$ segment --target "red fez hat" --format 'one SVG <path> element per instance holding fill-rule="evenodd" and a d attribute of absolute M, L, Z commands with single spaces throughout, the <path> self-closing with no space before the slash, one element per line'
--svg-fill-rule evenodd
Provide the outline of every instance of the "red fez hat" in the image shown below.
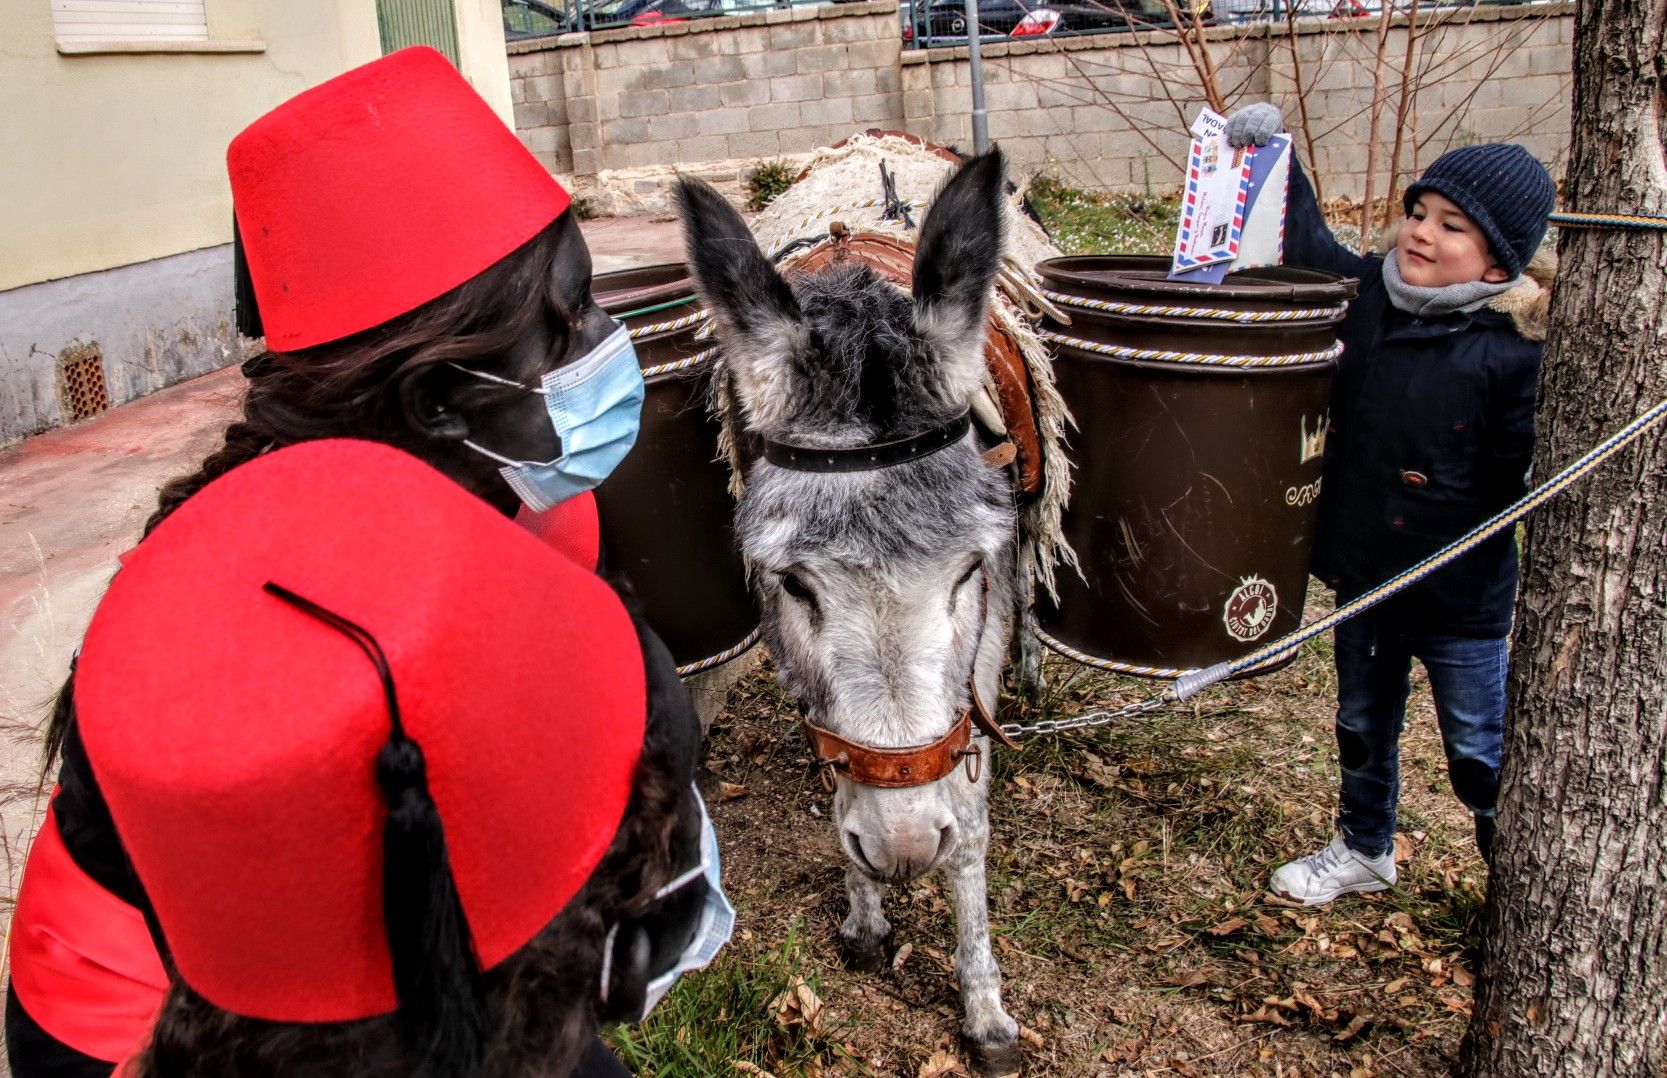
<path fill-rule="evenodd" d="M 282 353 L 333 341 L 386 322 L 459 286 L 524 245 L 565 211 L 571 198 L 448 61 L 434 49 L 418 46 L 395 52 L 302 93 L 260 118 L 232 140 L 227 157 L 240 246 L 269 347 Z"/>
<path fill-rule="evenodd" d="M 534 512 L 523 504 L 514 521 L 550 547 L 573 560 L 586 569 L 596 569 L 600 560 L 600 537 L 598 509 L 593 492 L 585 491 L 566 500 L 543 512 Z"/>
<path fill-rule="evenodd" d="M 621 821 L 643 742 L 646 700 L 640 643 L 628 614 L 607 584 L 414 458 L 383 444 L 331 439 L 304 443 L 255 459 L 208 485 L 158 527 L 130 556 L 94 615 L 79 663 L 75 688 L 78 723 L 96 778 L 185 983 L 218 1007 L 247 1017 L 293 1022 L 352 1020 L 407 1009 L 394 919 L 409 896 L 383 882 L 397 854 L 385 758 L 391 748 L 420 746 L 408 788 L 431 800 L 467 938 L 473 938 L 472 970 L 494 967 L 538 933 L 582 886 L 609 847 Z"/>

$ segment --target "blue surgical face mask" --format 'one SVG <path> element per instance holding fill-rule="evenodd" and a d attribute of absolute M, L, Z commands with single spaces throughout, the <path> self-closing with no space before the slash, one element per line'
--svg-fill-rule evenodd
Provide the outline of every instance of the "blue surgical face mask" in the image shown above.
<path fill-rule="evenodd" d="M 660 900 L 703 877 L 707 884 L 704 902 L 696 929 L 689 943 L 669 968 L 647 983 L 643 1010 L 631 1020 L 642 1021 L 667 994 L 682 974 L 706 967 L 727 943 L 733 931 L 735 912 L 721 888 L 717 839 L 702 799 L 697 790 L 694 795 L 701 814 L 701 862 L 657 890 L 655 897 Z M 600 1000 L 606 1006 L 610 988 L 612 960 L 618 927 L 617 922 L 608 932 L 604 946 L 604 960 L 600 980 Z"/>
<path fill-rule="evenodd" d="M 636 443 L 645 388 L 638 361 L 627 328 L 621 324 L 606 340 L 580 360 L 547 373 L 537 388 L 453 364 L 458 369 L 485 380 L 525 389 L 545 397 L 546 410 L 562 445 L 560 457 L 544 462 L 509 459 L 466 438 L 463 444 L 503 466 L 499 469 L 508 485 L 530 509 L 538 513 L 596 486 L 608 476 Z"/>

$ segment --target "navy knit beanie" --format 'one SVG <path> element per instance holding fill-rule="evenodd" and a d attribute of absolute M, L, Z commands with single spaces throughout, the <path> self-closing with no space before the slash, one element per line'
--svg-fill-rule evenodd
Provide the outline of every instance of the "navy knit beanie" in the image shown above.
<path fill-rule="evenodd" d="M 1519 144 L 1496 143 L 1455 148 L 1439 156 L 1416 182 L 1407 188 L 1402 202 L 1409 215 L 1419 194 L 1430 190 L 1451 200 L 1482 229 L 1495 259 L 1514 278 L 1520 274 L 1540 245 L 1556 200 L 1556 185 L 1543 165 Z"/>

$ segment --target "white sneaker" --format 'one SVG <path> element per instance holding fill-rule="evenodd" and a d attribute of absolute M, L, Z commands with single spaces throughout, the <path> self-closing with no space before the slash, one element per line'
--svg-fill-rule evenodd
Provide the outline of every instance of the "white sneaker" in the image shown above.
<path fill-rule="evenodd" d="M 1378 857 L 1369 857 L 1349 848 L 1341 835 L 1336 835 L 1326 847 L 1307 857 L 1284 864 L 1273 873 L 1268 886 L 1272 892 L 1308 906 L 1326 904 L 1345 894 L 1384 891 L 1396 883 L 1393 849 Z"/>

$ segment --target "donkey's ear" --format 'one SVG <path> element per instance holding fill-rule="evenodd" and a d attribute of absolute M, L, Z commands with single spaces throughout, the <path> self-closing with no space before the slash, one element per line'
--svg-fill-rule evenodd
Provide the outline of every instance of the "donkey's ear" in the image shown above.
<path fill-rule="evenodd" d="M 684 230 L 686 255 L 697 289 L 714 317 L 724 350 L 724 363 L 735 379 L 735 387 L 752 429 L 761 430 L 778 426 L 791 416 L 791 400 L 781 372 L 791 368 L 787 358 L 803 350 L 808 335 L 791 288 L 760 249 L 744 220 L 715 189 L 702 181 L 686 178 L 679 180 L 674 190 Z"/>
<path fill-rule="evenodd" d="M 994 149 L 967 162 L 946 184 L 933 203 L 921 227 L 914 266 L 913 291 L 917 327 L 942 363 L 946 392 L 953 401 L 965 402 L 977 389 L 983 377 L 983 351 L 986 299 L 1002 260 L 1005 217 L 1004 160 L 1001 151 Z"/>

